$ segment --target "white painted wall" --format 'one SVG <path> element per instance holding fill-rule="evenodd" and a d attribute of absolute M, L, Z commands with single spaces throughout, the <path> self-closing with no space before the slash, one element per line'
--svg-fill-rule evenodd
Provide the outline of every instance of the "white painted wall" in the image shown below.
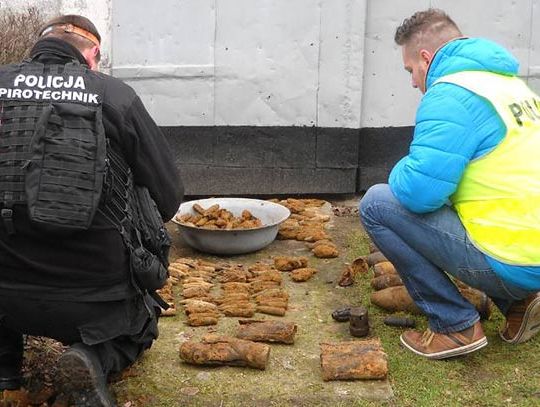
<path fill-rule="evenodd" d="M 43 14 L 48 15 L 54 15 L 59 8 L 59 4 L 61 0 L 0 0 L 0 12 L 3 7 L 17 8 L 19 9 L 29 7 L 31 6 L 38 7 Z"/>
<path fill-rule="evenodd" d="M 216 5 L 215 57 L 215 124 L 243 124 L 248 117 L 249 124 L 274 125 L 288 125 L 292 123 L 309 126 L 317 123 L 317 91 L 320 45 L 321 2 L 310 0 L 217 0 Z"/>
<path fill-rule="evenodd" d="M 417 104 L 420 98 L 419 92 L 410 86 L 410 76 L 402 67 L 400 48 L 392 42 L 396 27 L 405 19 L 417 11 L 432 7 L 444 9 L 459 26 L 464 35 L 485 37 L 498 42 L 509 49 L 520 61 L 520 75 L 527 80 L 533 89 L 540 93 L 540 0 L 409 0 L 405 1 L 393 0 L 373 0 L 368 2 L 365 44 L 365 74 L 363 84 L 363 98 L 361 127 L 399 126 L 413 124 Z"/>
<path fill-rule="evenodd" d="M 114 76 L 124 79 L 138 91 L 155 120 L 161 125 L 214 125 L 215 51 L 215 0 L 161 0 L 152 7 L 147 1 L 113 0 L 113 72 Z"/>
<path fill-rule="evenodd" d="M 283 126 L 296 125 L 352 128 L 412 125 L 420 94 L 410 87 L 410 77 L 402 68 L 400 48 L 393 43 L 394 28 L 415 11 L 433 6 L 445 9 L 468 36 L 486 36 L 509 48 L 521 62 L 520 74 L 540 93 L 540 0 L 410 0 L 406 1 L 394 0 L 162 0 L 151 2 L 144 0 L 35 0 L 29 3 L 43 8 L 48 13 L 80 13 L 92 19 L 103 37 L 102 69 L 126 81 L 137 90 L 159 125 L 238 125 Z M 0 7 L 28 4 L 25 0 L 0 0 Z"/>
<path fill-rule="evenodd" d="M 161 0 L 158 7 L 149 10 L 147 3 L 128 0 L 114 0 L 113 7 L 113 74 L 126 80 L 140 93 L 156 120 L 163 125 L 255 125 L 282 126 L 294 125 L 344 127 L 360 127 L 363 61 L 363 32 L 366 4 L 363 0 Z M 125 44 L 139 44 L 129 48 Z"/>

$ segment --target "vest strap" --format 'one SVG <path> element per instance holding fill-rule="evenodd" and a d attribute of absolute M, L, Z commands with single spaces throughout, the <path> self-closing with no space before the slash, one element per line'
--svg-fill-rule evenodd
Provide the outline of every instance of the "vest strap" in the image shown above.
<path fill-rule="evenodd" d="M 13 222 L 13 211 L 11 207 L 5 207 L 0 210 L 0 214 L 8 236 L 11 236 L 15 234 L 15 230 Z"/>

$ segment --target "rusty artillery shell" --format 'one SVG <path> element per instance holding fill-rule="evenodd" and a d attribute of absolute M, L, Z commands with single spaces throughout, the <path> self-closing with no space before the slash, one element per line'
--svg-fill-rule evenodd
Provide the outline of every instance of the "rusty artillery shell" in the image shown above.
<path fill-rule="evenodd" d="M 380 263 L 384 261 L 388 261 L 388 259 L 379 251 L 371 253 L 367 256 L 366 255 L 366 260 L 368 264 L 369 267 L 371 267 L 378 263 Z"/>
<path fill-rule="evenodd" d="M 403 317 L 393 316 L 389 316 L 384 319 L 384 324 L 389 326 L 400 327 L 406 327 L 413 328 L 416 326 L 416 322 L 414 319 Z"/>

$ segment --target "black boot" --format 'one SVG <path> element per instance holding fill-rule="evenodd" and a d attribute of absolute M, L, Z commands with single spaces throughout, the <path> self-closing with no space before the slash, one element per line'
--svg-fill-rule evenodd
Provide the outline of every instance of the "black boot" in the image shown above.
<path fill-rule="evenodd" d="M 19 376 L 1 377 L 0 378 L 0 392 L 6 390 L 17 390 L 21 388 L 22 384 L 22 376 L 18 375 Z"/>
<path fill-rule="evenodd" d="M 103 371 L 97 352 L 90 347 L 79 342 L 71 347 L 58 359 L 56 379 L 58 392 L 64 394 L 70 401 L 70 406 L 79 407 L 110 407 L 117 406 L 109 391 L 107 385 L 107 379 L 106 375 Z"/>
<path fill-rule="evenodd" d="M 22 385 L 21 367 L 22 361 L 17 355 L 5 355 L 2 357 L 0 357 L 0 392 L 4 390 L 18 390 Z"/>
<path fill-rule="evenodd" d="M 23 341 L 22 334 L 16 332 L 9 329 L 4 326 L 0 326 L 0 392 L 4 390 L 18 390 L 22 385 L 22 378 L 21 373 L 23 354 Z"/>

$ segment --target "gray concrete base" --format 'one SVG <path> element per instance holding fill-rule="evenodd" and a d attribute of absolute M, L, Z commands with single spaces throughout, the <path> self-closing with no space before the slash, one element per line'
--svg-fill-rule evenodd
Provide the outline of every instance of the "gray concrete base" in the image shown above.
<path fill-rule="evenodd" d="M 248 195 L 329 194 L 352 194 L 364 191 L 375 183 L 386 182 L 390 170 L 397 161 L 406 154 L 412 135 L 412 127 L 364 128 L 360 129 L 287 126 L 282 127 L 230 126 L 199 127 L 194 126 L 161 127 L 174 153 L 184 182 L 186 194 L 210 196 Z"/>

